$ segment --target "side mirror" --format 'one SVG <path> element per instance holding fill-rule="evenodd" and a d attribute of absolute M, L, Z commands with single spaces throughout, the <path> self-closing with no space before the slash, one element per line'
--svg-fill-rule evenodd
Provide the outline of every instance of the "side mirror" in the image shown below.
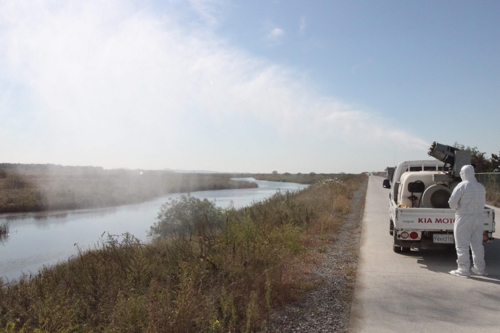
<path fill-rule="evenodd" d="M 385 188 L 390 189 L 391 187 L 389 179 L 384 179 L 383 182 L 383 188 Z"/>

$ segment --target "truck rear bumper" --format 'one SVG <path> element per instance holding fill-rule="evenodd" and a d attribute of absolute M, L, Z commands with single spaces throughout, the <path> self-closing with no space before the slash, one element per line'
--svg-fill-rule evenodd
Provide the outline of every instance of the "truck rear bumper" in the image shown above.
<path fill-rule="evenodd" d="M 395 242 L 395 245 L 398 245 L 404 248 L 410 248 L 419 250 L 423 249 L 430 250 L 435 250 L 452 249 L 456 248 L 454 244 L 440 244 L 434 243 L 432 239 L 423 239 L 419 241 L 399 241 Z"/>
<path fill-rule="evenodd" d="M 421 240 L 415 241 L 395 240 L 394 244 L 406 248 L 419 249 L 434 250 L 451 249 L 455 249 L 455 244 L 446 244 L 434 243 L 432 235 L 429 237 L 427 236 L 422 238 Z M 491 242 L 494 238 L 491 236 L 490 232 L 487 238 L 486 235 L 483 243 Z"/>

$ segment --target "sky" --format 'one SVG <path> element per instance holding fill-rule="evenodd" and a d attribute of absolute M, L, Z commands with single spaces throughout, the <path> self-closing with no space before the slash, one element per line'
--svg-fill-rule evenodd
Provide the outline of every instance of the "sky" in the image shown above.
<path fill-rule="evenodd" d="M 46 1 L 0 0 L 0 163 L 30 163 L 101 166 L 105 168 L 205 170 L 223 172 L 355 173 L 382 170 L 403 160 L 433 159 L 426 154 L 433 141 L 450 145 L 457 143 L 477 148 L 489 157 L 500 152 L 500 1 L 426 0 L 351 0 L 234 0 L 130 0 Z"/>

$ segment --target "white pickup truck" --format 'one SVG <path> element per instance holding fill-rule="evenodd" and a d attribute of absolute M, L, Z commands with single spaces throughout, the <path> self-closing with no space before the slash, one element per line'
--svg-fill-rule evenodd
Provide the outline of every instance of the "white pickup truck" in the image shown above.
<path fill-rule="evenodd" d="M 466 152 L 461 152 L 453 148 L 452 152 L 447 152 L 448 156 L 442 157 L 438 151 L 431 152 L 435 146 L 452 148 L 451 147 L 433 143 L 429 155 L 445 161 L 429 160 L 408 161 L 399 163 L 395 168 L 387 167 L 387 177 L 383 183 L 383 188 L 390 188 L 389 199 L 390 233 L 393 237 L 393 248 L 396 253 L 411 251 L 411 248 L 426 249 L 449 247 L 454 246 L 453 226 L 455 221 L 455 210 L 449 208 L 448 200 L 455 186 L 461 181 L 457 176 L 462 165 L 470 164 L 470 154 Z M 487 242 L 493 239 L 492 235 L 495 230 L 495 213 L 492 208 L 484 207 L 484 234 L 483 241 Z M 451 154 L 454 159 L 449 159 Z"/>

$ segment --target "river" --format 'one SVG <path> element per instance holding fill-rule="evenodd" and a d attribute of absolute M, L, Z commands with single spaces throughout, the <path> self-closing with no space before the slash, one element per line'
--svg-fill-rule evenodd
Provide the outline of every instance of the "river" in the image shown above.
<path fill-rule="evenodd" d="M 53 265 L 78 253 L 78 249 L 87 249 L 96 246 L 102 239 L 106 240 L 108 235 L 122 235 L 128 232 L 143 242 L 148 242 L 147 232 L 154 223 L 161 206 L 170 198 L 178 198 L 183 194 L 173 194 L 143 203 L 102 209 L 93 209 L 36 213 L 0 214 L 0 225 L 7 222 L 9 226 L 9 234 L 4 240 L 0 241 L 0 277 L 8 281 L 19 278 L 22 273 L 35 274 L 43 266 Z M 307 185 L 292 183 L 260 181 L 250 178 L 238 178 L 238 180 L 247 180 L 258 183 L 259 188 L 192 192 L 192 197 L 214 201 L 218 207 L 226 208 L 232 203 L 235 208 L 242 208 L 272 196 L 277 191 L 294 191 L 307 187 Z"/>

